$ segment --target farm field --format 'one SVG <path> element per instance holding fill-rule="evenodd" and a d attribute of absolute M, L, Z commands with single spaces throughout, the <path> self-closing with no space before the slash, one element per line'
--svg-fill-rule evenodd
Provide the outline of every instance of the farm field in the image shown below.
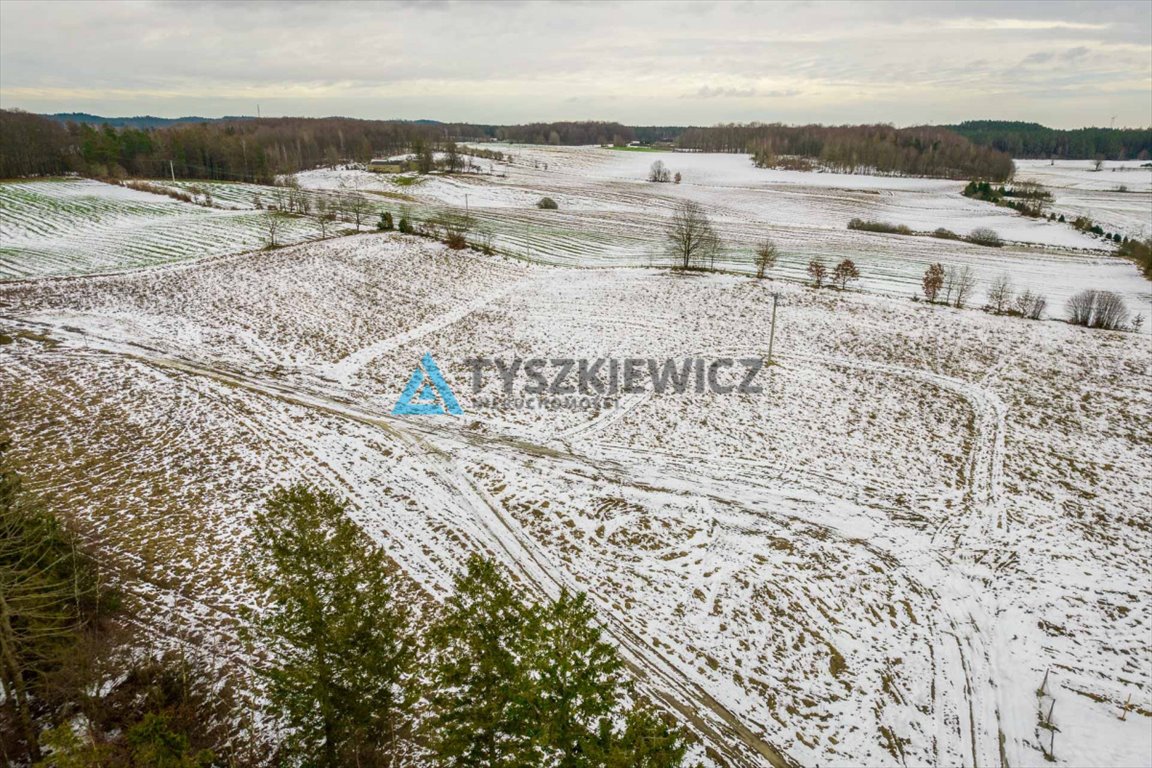
<path fill-rule="evenodd" d="M 507 255 L 483 256 L 400 234 L 363 234 L 125 274 L 0 284 L 0 419 L 11 423 L 29 480 L 73 516 L 98 545 L 133 562 L 146 620 L 161 628 L 186 615 L 222 670 L 245 664 L 235 612 L 253 597 L 237 564 L 249 542 L 248 524 L 262 494 L 277 484 L 304 478 L 349 497 L 354 518 L 429 598 L 443 596 L 456 565 L 474 550 L 499 558 L 527 585 L 548 595 L 567 585 L 589 592 L 610 636 L 637 671 L 643 689 L 678 711 L 701 742 L 692 755 L 709 766 L 1039 764 L 1152 764 L 1152 678 L 1148 431 L 1152 410 L 1152 338 L 917 304 L 898 291 L 834 292 L 731 274 L 685 277 L 648 267 L 625 247 L 594 260 L 579 237 L 565 253 L 543 234 L 524 241 L 546 265 Z M 606 411 L 495 410 L 470 389 L 466 358 L 766 356 L 773 289 L 782 294 L 773 368 L 763 371 L 760 394 L 631 394 Z M 618 201 L 580 213 L 588 178 L 626 173 L 588 150 L 540 150 L 551 168 L 586 163 L 580 181 L 553 193 L 575 232 L 599 211 L 605 222 L 670 207 L 675 194 L 706 194 L 686 183 L 643 201 L 651 186 L 603 180 Z M 546 190 L 517 179 L 520 157 L 505 180 L 435 178 L 407 189 L 424 206 L 451 204 L 465 191 L 482 221 L 514 209 L 527 220 L 558 213 L 500 206 Z M 397 417 L 390 411 L 423 354 L 432 353 L 465 411 L 462 417 Z M 934 182 L 845 176 L 836 184 L 885 185 L 906 212 Z M 720 226 L 732 233 L 754 209 L 755 190 L 735 191 Z M 1058 252 L 1097 279 L 1120 267 L 1106 253 Z M 757 220 L 747 238 L 793 226 L 797 243 L 815 239 L 815 226 Z M 994 254 L 1040 281 L 1030 245 Z M 936 241 L 842 232 L 830 218 L 827 232 L 885 244 Z M 1056 734 L 1040 726 L 1037 712 L 1054 701 Z M 843 188 L 801 192 L 830 207 Z M 300 179 L 323 190 L 348 171 Z M 861 216 L 863 192 L 835 216 Z M 604 153 L 648 162 L 654 153 Z M 1117 717 L 1128 695 L 1135 707 L 1124 721 Z"/>
<path fill-rule="evenodd" d="M 1016 164 L 1018 178 L 1035 181 L 1043 185 L 1053 193 L 1053 205 L 1055 209 L 1089 217 L 1109 230 L 1148 237 L 1152 232 L 1152 167 L 1137 161 L 1104 163 L 1098 172 L 1091 161 L 1064 161 L 1018 160 Z"/>
<path fill-rule="evenodd" d="M 645 2 L 185 2 L 0 0 L 0 768 L 1152 768 L 1152 1 L 959 3 L 652 0 Z"/>
<path fill-rule="evenodd" d="M 742 272 L 752 272 L 752 253 L 759 238 L 772 237 L 782 249 L 777 274 L 786 280 L 804 280 L 807 261 L 818 256 L 833 262 L 848 256 L 861 267 L 863 290 L 907 297 L 918 292 L 923 271 L 931 262 L 973 266 L 982 285 L 1007 272 L 1017 287 L 1048 295 L 1050 307 L 1062 308 L 1068 297 L 1087 286 L 1119 292 L 1134 309 L 1152 318 L 1152 289 L 1132 264 L 1113 256 L 1113 247 L 1066 224 L 1029 219 L 1011 210 L 961 196 L 962 182 L 941 180 L 756 169 L 743 154 L 615 152 L 597 147 L 546 147 L 496 144 L 484 146 L 513 155 L 511 164 L 479 160 L 481 168 L 492 166 L 493 174 L 427 178 L 409 186 L 396 186 L 387 175 L 350 170 L 305 172 L 298 176 L 301 186 L 311 189 L 358 188 L 399 191 L 435 212 L 438 206 L 465 207 L 503 251 L 537 261 L 573 266 L 648 266 L 662 262 L 661 241 L 664 223 L 679 200 L 690 199 L 703 204 L 726 243 L 716 266 Z M 1054 210 L 1075 214 L 1087 213 L 1128 236 L 1145 237 L 1152 226 L 1152 168 L 1129 168 L 1108 176 L 1127 180 L 1132 190 L 1116 203 L 1117 193 L 1099 189 L 1084 190 L 1071 197 L 1056 188 Z M 964 235 L 979 227 L 991 227 L 1009 243 L 1005 248 L 987 248 L 962 242 L 847 230 L 851 218 L 877 219 L 927 232 L 943 227 Z M 653 184 L 644 180 L 655 158 L 684 176 L 681 184 Z M 533 204 L 545 195 L 557 200 L 560 210 L 540 211 Z M 1035 163 L 1021 161 L 1022 176 L 1034 172 Z M 406 203 L 420 216 L 421 205 Z"/>
<path fill-rule="evenodd" d="M 1115 291 L 1152 327 L 1152 288 L 1131 263 L 1114 256 L 1113 246 L 1062 223 L 1035 220 L 959 194 L 963 185 L 953 181 L 756 169 L 744 154 L 615 152 L 597 147 L 550 147 L 494 145 L 512 156 L 510 164 L 476 158 L 483 174 L 419 177 L 390 175 L 340 167 L 303 172 L 295 177 L 313 210 L 321 200 L 357 195 L 368 200 L 364 226 L 372 226 L 382 209 L 424 221 L 466 209 L 478 231 L 501 253 L 534 262 L 571 266 L 659 266 L 663 263 L 662 240 L 665 223 L 680 199 L 703 203 L 726 243 L 715 266 L 732 271 L 750 273 L 755 244 L 764 237 L 773 238 L 782 250 L 776 278 L 803 282 L 808 261 L 816 256 L 833 263 L 848 255 L 860 266 L 862 291 L 907 297 L 918 293 L 923 270 L 932 262 L 973 266 L 981 288 L 1006 273 L 1017 290 L 1031 290 L 1047 296 L 1050 315 L 1061 316 L 1067 298 L 1086 287 Z M 92 181 L 0 183 L 0 279 L 110 271 L 258 249 L 266 243 L 262 210 L 284 196 L 285 188 L 242 183 L 153 181 L 157 186 L 209 193 L 213 208 Z M 1020 160 L 1020 176 L 1052 187 L 1055 211 L 1089 216 L 1130 237 L 1146 237 L 1152 224 L 1152 170 L 1128 165 L 1096 173 L 1085 163 L 1051 166 Z M 847 230 L 851 218 L 882 220 L 926 232 L 942 226 L 963 235 L 978 227 L 991 227 L 1008 242 L 1004 248 L 988 248 L 957 241 Z M 277 237 L 284 243 L 318 239 L 322 233 L 314 217 L 286 218 Z M 683 174 L 682 184 L 651 184 L 644 180 L 654 156 Z M 559 210 L 538 210 L 534 203 L 547 194 L 558 202 Z"/>
<path fill-rule="evenodd" d="M 231 209 L 208 208 L 159 195 L 86 179 L 65 179 L 48 181 L 0 182 L 0 280 L 130 269 L 257 249 L 266 242 L 262 214 L 251 207 Z M 279 242 L 290 243 L 320 236 L 315 223 L 304 219 L 285 219 L 277 236 Z"/>

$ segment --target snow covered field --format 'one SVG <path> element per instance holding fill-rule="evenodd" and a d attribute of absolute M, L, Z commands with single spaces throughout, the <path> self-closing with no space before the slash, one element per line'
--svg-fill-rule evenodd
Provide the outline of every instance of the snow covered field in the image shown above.
<path fill-rule="evenodd" d="M 756 169 L 745 154 L 627 152 L 591 147 L 548 147 L 495 144 L 485 146 L 513 155 L 513 163 L 478 161 L 482 168 L 493 166 L 494 174 L 427 178 L 411 186 L 397 187 L 384 175 L 352 170 L 323 170 L 299 174 L 302 187 L 334 190 L 350 186 L 381 191 L 400 191 L 426 206 L 467 207 L 502 250 L 541 262 L 580 266 L 661 264 L 661 238 L 665 222 L 678 201 L 687 197 L 704 205 L 728 245 L 717 265 L 749 273 L 756 241 L 771 236 L 781 248 L 779 277 L 803 281 L 808 260 L 819 255 L 830 261 L 850 257 L 861 267 L 861 289 L 906 297 L 918 292 L 925 267 L 934 262 L 973 266 L 983 287 L 1005 272 L 1019 289 L 1041 292 L 1059 315 L 1067 298 L 1086 287 L 1116 291 L 1152 321 L 1152 287 L 1131 263 L 1114 257 L 1112 245 L 1060 223 L 1030 219 L 1008 209 L 961 196 L 963 184 L 955 181 Z M 1054 187 L 1055 211 L 1074 215 L 1088 214 L 1112 230 L 1134 237 L 1152 233 L 1152 170 L 1128 169 L 1118 173 L 1102 172 L 1133 191 L 1121 194 L 1097 187 L 1072 193 Z M 964 235 L 979 227 L 991 227 L 1011 244 L 998 250 L 955 241 L 847 230 L 852 218 L 877 219 L 927 232 L 943 227 Z M 648 166 L 657 159 L 684 177 L 680 185 L 647 183 Z M 533 205 L 546 194 L 559 202 L 559 211 L 539 211 Z M 1039 174 L 1033 161 L 1021 161 L 1022 176 Z M 1055 185 L 1064 177 L 1037 176 L 1038 180 Z"/>
<path fill-rule="evenodd" d="M 0 280 L 67 274 L 78 274 L 128 269 L 256 249 L 267 241 L 261 213 L 248 206 L 235 209 L 211 208 L 87 179 L 0 183 Z M 314 221 L 286 219 L 277 235 L 279 242 L 291 243 L 320 236 Z"/>
<path fill-rule="evenodd" d="M 650 691 L 678 711 L 714 753 L 696 755 L 710 765 L 1043 765 L 1049 750 L 1058 765 L 1152 765 L 1152 616 L 1149 422 L 1152 417 L 1152 338 L 919 305 L 898 294 L 821 291 L 729 275 L 679 277 L 654 268 L 574 269 L 454 251 L 415 237 L 370 234 L 112 276 L 0 285 L 0 419 L 12 424 L 34 485 L 70 509 L 95 541 L 138 562 L 141 595 L 157 624 L 188 622 L 226 658 L 239 656 L 235 612 L 249 594 L 237 566 L 260 495 L 279 482 L 305 478 L 347 495 L 358 521 L 431 596 L 441 595 L 466 553 L 483 550 L 503 560 L 525 583 L 547 594 L 566 584 L 590 592 L 609 631 Z M 549 171 L 514 163 L 507 179 L 432 179 L 403 191 L 441 204 L 465 193 L 480 218 L 496 222 L 509 210 L 536 227 L 524 240 L 541 259 L 581 265 L 645 263 L 627 244 L 653 232 L 677 195 L 713 196 L 725 232 L 777 236 L 790 258 L 826 236 L 876 248 L 875 263 L 910 271 L 916 248 L 951 248 L 955 258 L 985 258 L 1025 280 L 1063 280 L 1075 264 L 1093 287 L 1108 275 L 1132 294 L 1147 291 L 1106 254 L 1019 247 L 983 254 L 964 244 L 845 232 L 839 220 L 861 215 L 913 224 L 913 210 L 939 210 L 960 231 L 965 217 L 1007 217 L 924 180 L 831 177 L 826 188 L 750 167 L 731 182 L 705 158 L 686 159 L 680 188 L 626 180 L 655 155 L 540 149 Z M 502 411 L 480 406 L 471 393 L 465 358 L 764 356 L 773 289 L 783 292 L 772 366 L 759 395 L 632 394 L 605 412 Z M 423 353 L 433 354 L 465 411 L 464 417 L 394 417 L 390 409 Z M 515 208 L 539 192 L 559 200 L 559 213 Z M 593 260 L 590 220 L 604 224 L 606 256 Z M 1052 731 L 1038 717 L 1055 700 Z"/>
<path fill-rule="evenodd" d="M 1152 236 L 1152 168 L 1139 161 L 1107 162 L 1097 172 L 1092 161 L 1066 161 L 1018 160 L 1017 165 L 1017 178 L 1039 182 L 1052 192 L 1054 209 L 1088 217 L 1098 222 L 1106 229 L 1128 235 Z"/>
<path fill-rule="evenodd" d="M 686 197 L 704 204 L 727 243 L 717 266 L 749 273 L 755 244 L 767 235 L 781 247 L 777 277 L 802 282 L 810 258 L 852 259 L 860 266 L 862 290 L 906 297 L 918 292 L 925 267 L 933 262 L 973 266 L 980 284 L 977 294 L 1001 274 L 1008 273 L 1016 288 L 1045 294 L 1052 315 L 1061 316 L 1067 298 L 1086 287 L 1121 293 L 1131 309 L 1152 322 L 1152 287 L 1131 263 L 1115 257 L 1112 245 L 1060 223 L 1037 220 L 959 194 L 964 184 L 953 181 L 756 169 L 745 155 L 614 151 L 602 148 L 490 145 L 514 157 L 511 163 L 475 160 L 486 173 L 412 178 L 341 168 L 325 168 L 297 175 L 313 207 L 321 197 L 356 195 L 369 199 L 368 225 L 381 209 L 425 219 L 465 207 L 500 252 L 538 262 L 574 266 L 649 266 L 663 262 L 662 232 L 675 204 Z M 284 189 L 252 184 L 155 181 L 166 187 L 207 189 L 216 209 L 90 181 L 53 181 L 0 184 L 0 279 L 101 271 L 245 251 L 260 247 L 266 239 L 256 201 L 269 206 Z M 1152 171 L 1127 162 L 1095 173 L 1087 161 L 1052 164 L 1020 160 L 1020 177 L 1043 182 L 1055 194 L 1053 209 L 1071 218 L 1086 214 L 1110 230 L 1136 237 L 1152 233 Z M 979 227 L 992 227 L 1010 244 L 995 250 L 957 241 L 847 230 L 851 218 L 877 219 L 927 232 L 943 227 L 963 235 Z M 315 219 L 286 219 L 281 240 L 291 243 L 320 237 Z M 648 166 L 658 158 L 684 177 L 681 185 L 646 183 Z M 559 210 L 541 211 L 534 204 L 546 194 L 559 202 Z"/>

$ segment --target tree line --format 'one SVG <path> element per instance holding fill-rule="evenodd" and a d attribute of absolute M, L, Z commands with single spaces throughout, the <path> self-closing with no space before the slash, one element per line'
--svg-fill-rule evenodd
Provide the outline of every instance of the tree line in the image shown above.
<path fill-rule="evenodd" d="M 749 153 L 758 167 L 777 167 L 791 158 L 810 158 L 825 169 L 849 173 L 872 172 L 950 178 L 969 178 L 974 175 L 995 180 L 1008 179 L 1013 171 L 1011 156 L 995 149 L 977 146 L 966 138 L 944 128 L 922 127 L 898 129 L 889 125 L 832 126 L 815 125 L 793 126 L 779 124 L 748 123 L 720 125 L 708 128 L 689 128 L 677 139 L 678 147 L 703 151 Z"/>
<path fill-rule="evenodd" d="M 366 163 L 376 155 L 449 149 L 456 141 L 508 140 L 514 142 L 565 145 L 624 143 L 634 140 L 639 131 L 615 122 L 563 122 L 505 126 L 324 118 L 254 118 L 166 124 L 155 127 L 99 125 L 89 122 L 71 122 L 14 110 L 0 110 L 0 178 L 75 173 L 99 177 L 160 177 L 175 174 L 178 178 L 246 181 L 269 184 L 275 176 L 348 161 Z M 662 136 L 675 129 L 639 129 L 641 135 Z"/>
<path fill-rule="evenodd" d="M 1012 121 L 967 121 L 954 125 L 944 126 L 980 146 L 991 148 L 1017 158 L 1066 159 L 1147 160 L 1152 156 L 1152 128 L 1123 128 L 1117 129 L 1093 127 L 1066 130 L 1054 129 L 1035 123 Z"/>
<path fill-rule="evenodd" d="M 11 110 L 0 110 L 0 178 L 73 172 L 100 177 L 161 177 L 174 174 L 179 178 L 246 181 L 269 184 L 276 176 L 343 161 L 367 162 L 377 154 L 406 152 L 416 145 L 440 148 L 456 138 L 484 138 L 484 131 L 472 126 L 337 118 L 273 118 L 177 124 L 154 128 L 99 126 L 88 123 L 65 123 L 42 116 Z"/>
<path fill-rule="evenodd" d="M 636 139 L 636 131 L 631 127 L 615 122 L 583 121 L 570 121 L 566 122 L 538 123 L 504 126 L 483 126 L 487 135 L 498 140 L 518 143 L 564 145 L 625 144 Z"/>
<path fill-rule="evenodd" d="M 104 767 L 311 766 L 316 768 L 432 766 L 506 768 L 540 764 L 564 768 L 673 768 L 683 764 L 687 740 L 669 718 L 632 689 L 619 654 L 603 635 L 587 595 L 562 590 L 554 599 L 532 598 L 495 562 L 474 555 L 455 577 L 453 591 L 441 605 L 419 597 L 380 550 L 349 520 L 343 499 L 303 484 L 275 490 L 253 520 L 249 573 L 260 597 L 243 614 L 243 635 L 257 666 L 238 673 L 259 685 L 258 703 L 240 706 L 236 690 L 182 655 L 150 650 L 146 641 L 123 630 L 132 623 L 100 564 L 56 517 L 23 488 L 8 458 L 7 444 L 0 444 L 0 750 L 4 764 L 41 768 Z"/>
<path fill-rule="evenodd" d="M 1087 128 L 1063 131 L 1031 123 L 971 121 L 956 125 L 898 128 L 888 125 L 843 126 L 762 124 L 723 124 L 710 127 L 634 126 L 602 121 L 559 121 L 500 126 L 428 121 L 364 120 L 349 118 L 229 118 L 200 122 L 154 121 L 120 121 L 123 125 L 99 124 L 79 115 L 73 120 L 0 109 L 0 178 L 73 172 L 95 176 L 160 176 L 174 171 L 178 177 L 266 182 L 274 176 L 341 161 L 367 162 L 375 154 L 407 151 L 418 141 L 440 145 L 450 140 L 504 140 L 520 143 L 572 145 L 675 142 L 680 148 L 720 152 L 748 152 L 763 166 L 786 166 L 797 158 L 810 158 L 827 168 L 849 172 L 867 171 L 953 178 L 978 177 L 998 181 L 1011 176 L 1011 157 L 1147 159 L 1152 149 L 1152 129 Z"/>

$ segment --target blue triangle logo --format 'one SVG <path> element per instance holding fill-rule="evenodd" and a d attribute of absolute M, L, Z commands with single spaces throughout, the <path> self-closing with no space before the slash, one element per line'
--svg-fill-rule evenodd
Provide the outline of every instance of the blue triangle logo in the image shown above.
<path fill-rule="evenodd" d="M 432 357 L 430 353 L 426 353 L 413 373 L 392 411 L 392 415 L 463 415 L 463 411 Z"/>

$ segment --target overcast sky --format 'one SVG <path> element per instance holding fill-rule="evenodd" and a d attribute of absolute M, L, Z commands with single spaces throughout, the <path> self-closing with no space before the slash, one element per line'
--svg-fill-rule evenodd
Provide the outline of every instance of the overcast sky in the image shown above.
<path fill-rule="evenodd" d="M 105 115 L 255 115 L 322 115 L 504 123 L 568 119 L 603 119 L 635 124 L 711 124 L 731 121 L 940 123 L 983 118 L 1028 120 L 1063 127 L 1152 125 L 1152 2 L 914 2 L 550 3 L 537 2 L 447 3 L 19 2 L 0 0 L 0 106 L 39 112 L 82 111 Z"/>

